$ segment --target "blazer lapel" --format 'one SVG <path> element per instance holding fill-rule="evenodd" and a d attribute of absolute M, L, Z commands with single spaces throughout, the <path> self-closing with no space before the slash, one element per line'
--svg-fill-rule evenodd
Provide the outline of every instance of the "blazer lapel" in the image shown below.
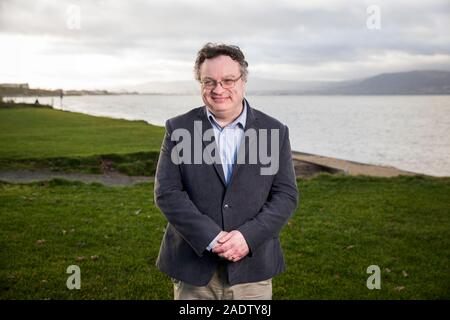
<path fill-rule="evenodd" d="M 203 140 L 204 132 L 209 129 L 213 130 L 212 126 L 210 122 L 207 118 L 206 110 L 206 106 L 199 109 L 199 113 L 198 116 L 201 121 L 202 127 L 201 125 L 201 129 L 196 125 L 195 128 L 196 134 L 199 134 L 203 145 L 202 152 L 207 147 L 207 142 Z M 224 186 L 227 186 L 225 179 L 222 165 L 220 161 L 220 155 L 216 154 L 218 162 L 213 160 L 207 151 L 206 153 L 209 158 L 211 164 L 212 161 L 215 170 Z M 214 149 L 216 152 L 220 152 L 217 145 L 213 134 L 212 142 L 208 142 L 208 144 L 213 143 L 214 145 Z M 203 153 L 202 156 L 203 158 Z"/>
<path fill-rule="evenodd" d="M 257 128 L 258 130 L 258 123 L 257 118 L 254 113 L 247 100 L 246 99 L 247 109 L 247 115 L 246 124 L 243 132 L 247 132 L 248 129 L 256 130 L 256 135 L 258 135 Z M 244 151 L 244 159 L 248 159 L 245 157 L 249 156 L 249 147 L 254 143 L 258 143 L 253 141 L 256 138 L 250 134 L 248 143 L 245 143 L 245 133 L 241 140 L 238 151 L 237 156 Z M 232 167 L 232 175 L 229 184 L 233 183 L 234 177 L 240 169 L 242 169 L 243 164 L 239 164 L 237 160 Z"/>

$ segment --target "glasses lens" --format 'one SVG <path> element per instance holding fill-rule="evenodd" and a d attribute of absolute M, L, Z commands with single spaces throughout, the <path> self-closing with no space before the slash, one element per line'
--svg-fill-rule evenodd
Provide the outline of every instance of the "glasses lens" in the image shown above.
<path fill-rule="evenodd" d="M 222 81 L 222 84 L 223 88 L 227 89 L 233 87 L 233 86 L 235 82 L 235 80 L 231 79 L 226 79 Z"/>
<path fill-rule="evenodd" d="M 216 84 L 215 81 L 211 80 L 205 80 L 207 81 L 203 81 L 203 85 L 204 87 L 209 89 L 215 87 Z"/>
<path fill-rule="evenodd" d="M 236 82 L 237 81 L 242 77 L 240 76 L 239 78 L 235 79 L 225 79 L 219 82 L 224 89 L 229 89 L 233 88 Z M 214 80 L 209 80 L 209 79 L 201 82 L 204 88 L 209 89 L 215 88 L 218 84 L 218 82 Z"/>

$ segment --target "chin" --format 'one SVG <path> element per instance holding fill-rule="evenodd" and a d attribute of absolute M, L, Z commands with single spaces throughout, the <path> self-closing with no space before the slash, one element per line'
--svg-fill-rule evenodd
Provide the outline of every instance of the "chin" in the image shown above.
<path fill-rule="evenodd" d="M 223 101 L 212 100 L 212 98 L 209 102 L 212 107 L 214 107 L 214 109 L 223 110 L 221 111 L 228 109 L 233 105 L 231 100 L 227 99 Z"/>

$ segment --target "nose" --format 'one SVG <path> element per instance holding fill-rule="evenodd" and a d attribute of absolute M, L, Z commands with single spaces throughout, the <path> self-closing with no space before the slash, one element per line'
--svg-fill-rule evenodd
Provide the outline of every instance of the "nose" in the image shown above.
<path fill-rule="evenodd" d="M 226 90 L 223 89 L 223 88 L 221 83 L 217 83 L 217 84 L 213 90 L 212 91 L 213 94 L 219 95 Z"/>

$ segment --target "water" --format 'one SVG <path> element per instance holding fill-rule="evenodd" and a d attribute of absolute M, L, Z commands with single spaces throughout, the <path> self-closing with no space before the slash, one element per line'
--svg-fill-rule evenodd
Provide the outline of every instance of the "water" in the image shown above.
<path fill-rule="evenodd" d="M 249 104 L 289 125 L 292 150 L 367 163 L 392 166 L 405 170 L 437 176 L 450 176 L 450 96 L 248 96 Z M 59 98 L 39 97 L 40 103 L 54 104 L 55 108 L 97 115 L 134 120 L 144 120 L 155 125 L 164 125 L 166 119 L 187 111 L 194 107 L 202 105 L 201 97 L 195 96 L 123 95 L 119 96 L 65 96 L 61 107 Z M 16 98 L 17 101 L 34 102 L 35 98 Z"/>

